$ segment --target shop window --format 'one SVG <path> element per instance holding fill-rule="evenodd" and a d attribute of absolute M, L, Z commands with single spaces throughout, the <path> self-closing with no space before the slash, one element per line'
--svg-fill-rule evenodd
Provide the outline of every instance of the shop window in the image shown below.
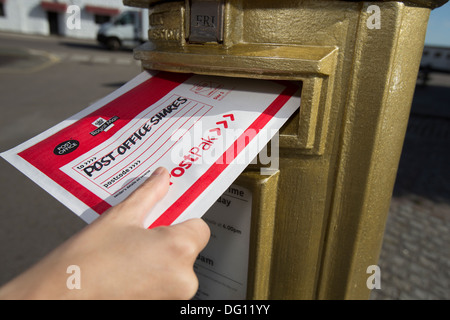
<path fill-rule="evenodd" d="M 95 14 L 94 16 L 94 20 L 96 24 L 102 24 L 110 21 L 111 19 L 111 17 L 107 15 Z"/>
<path fill-rule="evenodd" d="M 135 21 L 135 16 L 133 12 L 126 12 L 117 18 L 114 23 L 116 25 L 134 25 Z"/>

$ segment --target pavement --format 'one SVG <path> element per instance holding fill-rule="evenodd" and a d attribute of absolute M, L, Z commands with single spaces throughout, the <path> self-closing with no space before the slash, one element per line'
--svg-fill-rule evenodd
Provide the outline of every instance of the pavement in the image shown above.
<path fill-rule="evenodd" d="M 141 68 L 133 59 L 131 49 L 112 52 L 103 49 L 93 41 L 62 38 L 24 35 L 0 32 L 0 152 L 6 151 L 33 137 L 75 114 L 115 90 L 141 72 Z M 4 160 L 0 160 L 0 285 L 24 271 L 64 241 L 87 225 L 63 205 Z"/>
<path fill-rule="evenodd" d="M 433 73 L 427 87 L 417 86 L 384 237 L 379 263 L 381 274 L 381 289 L 373 289 L 370 300 L 450 299 L 450 171 L 448 167 L 450 163 L 450 75 Z M 88 41 L 17 35 L 0 33 L 0 106 L 2 113 L 0 120 L 0 151 L 4 151 L 21 143 L 77 112 L 115 89 L 138 73 L 140 69 L 138 63 L 133 60 L 131 51 L 112 53 L 99 48 L 94 42 Z M 4 161 L 0 161 L 0 190 L 3 200 L 0 204 L 0 285 L 27 268 L 63 241 L 85 226 L 83 222 L 57 201 Z M 25 87 L 23 83 L 34 83 Z"/>

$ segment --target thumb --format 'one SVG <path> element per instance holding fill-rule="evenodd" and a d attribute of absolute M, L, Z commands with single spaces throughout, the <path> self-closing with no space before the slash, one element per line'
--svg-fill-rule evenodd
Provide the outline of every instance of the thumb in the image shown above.
<path fill-rule="evenodd" d="M 199 218 L 193 218 L 177 224 L 170 226 L 169 228 L 178 233 L 184 235 L 184 239 L 194 244 L 198 252 L 204 249 L 209 241 L 211 233 L 210 229 L 207 223 L 203 220 Z"/>
<path fill-rule="evenodd" d="M 117 218 L 127 223 L 130 223 L 136 225 L 143 226 L 143 222 L 146 216 L 156 203 L 165 196 L 169 188 L 169 178 L 170 176 L 167 170 L 162 167 L 158 167 L 149 178 L 123 201 L 118 205 L 112 208 L 112 212 L 109 214 L 118 215 Z"/>

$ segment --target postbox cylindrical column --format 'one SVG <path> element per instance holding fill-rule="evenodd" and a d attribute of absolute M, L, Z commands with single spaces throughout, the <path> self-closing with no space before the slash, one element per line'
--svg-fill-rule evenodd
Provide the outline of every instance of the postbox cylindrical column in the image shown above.
<path fill-rule="evenodd" d="M 252 189 L 255 195 L 253 209 L 248 299 L 368 299 L 370 292 L 367 283 L 367 268 L 377 263 L 421 57 L 430 10 L 447 2 L 443 0 L 381 1 L 296 0 L 260 1 L 230 0 L 168 1 L 124 0 L 126 4 L 150 8 L 150 41 L 135 50 L 135 55 L 146 69 L 239 77 L 296 81 L 302 88 L 300 109 L 280 131 L 279 170 L 268 178 L 257 173 L 258 165 L 251 165 L 237 181 Z"/>

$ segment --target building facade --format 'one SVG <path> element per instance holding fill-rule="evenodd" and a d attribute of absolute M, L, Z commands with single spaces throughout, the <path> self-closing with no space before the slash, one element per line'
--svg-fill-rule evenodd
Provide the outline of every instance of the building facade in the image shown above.
<path fill-rule="evenodd" d="M 0 30 L 5 31 L 45 35 L 58 35 L 70 37 L 89 39 L 95 39 L 98 30 L 101 24 L 108 21 L 126 9 L 121 0 L 0 0 Z"/>
<path fill-rule="evenodd" d="M 421 69 L 426 68 L 430 71 L 435 71 L 449 73 L 450 71 L 450 47 L 430 46 L 425 46 L 424 49 L 421 62 Z"/>

